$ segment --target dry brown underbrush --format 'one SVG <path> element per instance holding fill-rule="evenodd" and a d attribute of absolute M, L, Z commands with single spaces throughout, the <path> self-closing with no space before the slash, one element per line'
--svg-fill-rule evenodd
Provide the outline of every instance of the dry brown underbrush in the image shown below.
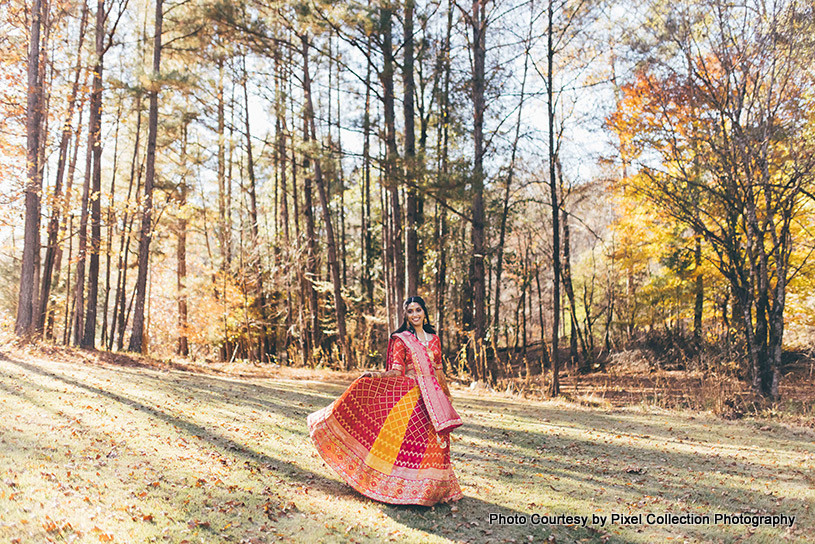
<path fill-rule="evenodd" d="M 770 402 L 754 395 L 748 381 L 736 379 L 731 373 L 708 370 L 665 370 L 648 349 L 631 349 L 615 353 L 607 359 L 602 371 L 585 374 L 567 365 L 560 375 L 561 396 L 567 400 L 591 407 L 619 408 L 625 406 L 646 405 L 669 409 L 680 409 L 711 412 L 725 419 L 737 419 L 747 415 L 793 418 L 815 429 L 815 380 L 809 359 L 799 359 L 786 367 L 780 385 L 781 400 Z M 360 374 L 359 370 L 344 372 L 256 363 L 245 361 L 215 363 L 178 358 L 161 360 L 147 356 L 99 351 L 88 351 L 59 346 L 28 344 L 24 349 L 40 353 L 54 359 L 94 364 L 150 368 L 156 370 L 181 370 L 203 374 L 248 378 L 282 378 L 349 383 Z M 542 375 L 500 380 L 494 389 L 508 394 L 531 398 L 544 398 L 552 380 L 551 369 L 546 369 Z M 462 388 L 473 384 L 466 376 L 454 377 L 450 380 Z M 705 366 L 697 364 L 687 366 L 693 368 Z"/>
<path fill-rule="evenodd" d="M 759 397 L 752 391 L 750 382 L 736 378 L 732 372 L 718 372 L 711 370 L 667 370 L 659 368 L 648 351 L 636 349 L 619 352 L 609 358 L 603 371 L 585 374 L 568 367 L 559 375 L 561 396 L 584 405 L 611 408 L 635 405 L 647 405 L 670 409 L 681 409 L 711 412 L 725 419 L 736 419 L 749 415 L 769 417 L 791 417 L 815 429 L 815 382 L 808 359 L 786 366 L 780 385 L 780 400 L 773 402 Z M 551 371 L 547 368 L 543 375 L 502 381 L 495 389 L 534 398 L 545 396 L 551 383 Z"/>

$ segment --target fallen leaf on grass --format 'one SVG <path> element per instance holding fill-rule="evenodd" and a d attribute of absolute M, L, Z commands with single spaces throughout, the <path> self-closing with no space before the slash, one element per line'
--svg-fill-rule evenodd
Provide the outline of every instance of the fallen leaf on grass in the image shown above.
<path fill-rule="evenodd" d="M 114 538 L 112 534 L 105 532 L 97 526 L 94 526 L 92 530 L 95 534 L 96 533 L 100 542 L 113 542 Z"/>
<path fill-rule="evenodd" d="M 269 501 L 263 505 L 264 512 L 269 519 L 274 520 L 276 519 L 276 505 Z"/>

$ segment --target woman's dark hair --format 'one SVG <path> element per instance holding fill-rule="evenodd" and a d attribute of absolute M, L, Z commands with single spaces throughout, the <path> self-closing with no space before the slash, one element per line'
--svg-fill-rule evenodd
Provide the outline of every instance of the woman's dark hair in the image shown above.
<path fill-rule="evenodd" d="M 436 332 L 434 326 L 430 323 L 428 310 L 425 302 L 420 296 L 411 296 L 405 300 L 402 307 L 403 313 L 403 321 L 400 327 L 391 334 L 397 334 L 401 332 L 408 331 L 414 334 L 417 334 L 413 327 L 408 321 L 406 313 L 407 307 L 412 303 L 416 303 L 420 305 L 424 312 L 425 316 L 425 321 L 422 328 L 426 332 L 430 334 L 435 334 Z"/>

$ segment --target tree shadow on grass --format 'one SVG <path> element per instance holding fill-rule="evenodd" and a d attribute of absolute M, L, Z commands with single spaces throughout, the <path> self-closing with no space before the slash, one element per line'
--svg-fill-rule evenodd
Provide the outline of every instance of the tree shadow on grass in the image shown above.
<path fill-rule="evenodd" d="M 303 410 L 307 407 L 320 407 L 329 403 L 344 389 L 335 385 L 314 386 L 319 382 L 310 383 L 307 391 L 294 381 L 289 388 L 282 384 L 276 385 L 265 384 L 245 380 L 272 379 L 252 377 L 243 378 L 225 374 L 221 375 L 205 374 L 182 367 L 170 369 L 147 365 L 123 356 L 126 363 L 119 364 L 113 360 L 108 368 L 127 378 L 138 378 L 140 385 L 146 382 L 152 382 L 165 389 L 170 385 L 183 383 L 183 391 L 173 391 L 180 396 L 193 396 L 206 402 L 233 402 L 237 397 L 244 404 L 251 402 L 262 408 L 270 408 L 277 413 Z"/>
<path fill-rule="evenodd" d="M 590 526 L 570 525 L 552 525 L 543 522 L 553 513 L 540 511 L 524 512 L 470 495 L 466 495 L 456 503 L 439 504 L 431 507 L 409 505 L 405 506 L 383 505 L 382 512 L 395 521 L 408 527 L 457 542 L 544 542 L 554 534 L 556 542 L 565 537 L 570 541 L 594 542 L 600 542 L 601 532 Z M 602 541 L 606 543 L 607 535 Z"/>
<path fill-rule="evenodd" d="M 279 476 L 286 476 L 300 482 L 304 482 L 327 493 L 336 493 L 337 489 L 336 483 L 298 465 L 289 460 L 271 456 L 254 450 L 245 445 L 188 420 L 183 419 L 120 394 L 87 384 L 64 375 L 48 371 L 36 365 L 13 359 L 0 354 L 0 359 L 17 366 L 30 373 L 35 373 L 61 382 L 120 403 L 164 422 L 190 435 L 205 441 L 215 447 L 255 462 L 268 469 L 276 471 Z"/>
<path fill-rule="evenodd" d="M 271 471 L 279 478 L 307 485 L 316 491 L 338 499 L 363 503 L 371 501 L 337 478 L 327 477 L 299 466 L 290 460 L 263 453 L 196 423 L 102 386 L 88 384 L 79 379 L 26 362 L 9 358 L 0 354 L 0 358 L 30 375 L 38 375 L 105 399 L 116 402 L 168 424 L 182 433 L 199 438 L 217 449 L 243 458 Z M 527 541 L 529 536 L 538 542 L 551 533 L 551 528 L 532 524 L 527 515 L 527 524 L 508 523 L 522 519 L 523 512 L 468 495 L 454 505 L 439 505 L 432 508 L 417 506 L 394 506 L 377 503 L 383 513 L 405 527 L 455 541 L 485 542 L 512 539 Z M 290 402 L 268 403 L 268 406 L 290 411 Z M 281 498 L 288 494 L 285 485 L 276 492 L 280 503 L 288 502 Z M 292 404 L 296 404 L 301 397 L 299 392 L 287 391 L 287 395 L 291 396 Z M 231 394 L 251 393 L 251 388 L 237 388 L 233 391 L 222 391 Z M 222 504 L 236 498 L 236 492 L 222 496 Z M 274 398 L 281 393 L 273 387 L 267 387 L 267 393 Z M 187 387 L 192 380 L 184 380 L 176 386 Z M 152 378 L 159 389 L 168 385 Z M 490 525 L 490 514 L 496 517 Z M 252 396 L 263 397 L 260 393 Z"/>
<path fill-rule="evenodd" d="M 659 444 L 607 443 L 599 438 L 582 438 L 545 432 L 557 428 L 605 433 L 620 431 L 634 438 L 643 433 L 652 439 L 663 435 L 661 422 L 636 421 L 636 432 L 623 432 L 631 423 L 628 416 L 588 413 L 585 418 L 598 418 L 597 425 L 575 420 L 566 411 L 546 408 L 543 412 L 553 421 L 525 430 L 501 427 L 491 422 L 470 421 L 459 432 L 474 444 L 460 444 L 456 457 L 479 463 L 485 472 L 503 470 L 507 474 L 494 476 L 508 489 L 528 486 L 531 490 L 555 482 L 554 501 L 574 493 L 586 497 L 587 501 L 607 509 L 638 503 L 642 498 L 655 497 L 681 510 L 699 507 L 733 510 L 748 508 L 789 513 L 802 512 L 806 505 L 801 498 L 788 498 L 780 508 L 772 496 L 765 496 L 759 484 L 743 490 L 740 483 L 755 468 L 763 469 L 752 476 L 772 488 L 778 477 L 758 460 L 739 460 L 731 454 L 719 452 L 659 451 Z M 497 523 L 489 524 L 491 513 L 509 520 L 535 512 L 535 505 L 512 500 L 515 509 L 500 505 L 498 497 L 468 495 L 454 506 L 438 504 L 435 508 L 381 505 L 382 512 L 403 526 L 452 540 L 477 542 L 528 541 L 539 542 L 554 534 L 558 541 L 588 539 L 589 543 L 601 541 L 595 529 L 545 525 Z M 302 468 L 283 456 L 267 455 L 199 424 L 144 403 L 117 392 L 25 362 L 13 360 L 0 354 L 0 358 L 32 374 L 38 374 L 123 404 L 206 441 L 217 448 L 275 471 L 276 475 L 296 485 L 303 484 L 329 496 L 363 503 L 368 501 L 338 479 Z M 184 394 L 184 388 L 202 385 L 203 402 L 264 403 L 262 409 L 285 416 L 292 425 L 290 432 L 308 448 L 303 404 L 312 401 L 328 404 L 329 399 L 285 386 L 244 384 L 209 376 L 204 384 L 198 381 L 201 375 L 181 376 L 169 383 L 148 375 L 155 388 L 173 395 Z M 686 531 L 700 540 L 728 537 L 711 526 Z M 514 416 L 534 422 L 534 410 L 519 410 L 511 404 Z M 722 481 L 700 478 L 705 471 L 715 471 L 722 476 Z M 535 463 L 517 463 L 518 458 L 535 457 Z M 694 445 L 703 446 L 716 442 L 699 438 Z M 673 444 L 679 439 L 669 434 L 665 438 Z M 592 499 L 593 488 L 603 491 Z M 501 461 L 501 455 L 512 462 Z M 198 388 L 188 394 L 197 395 Z"/>

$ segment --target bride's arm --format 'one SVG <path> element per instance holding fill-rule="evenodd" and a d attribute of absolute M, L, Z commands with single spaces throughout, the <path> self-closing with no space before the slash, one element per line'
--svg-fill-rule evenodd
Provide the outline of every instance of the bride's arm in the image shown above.
<path fill-rule="evenodd" d="M 436 367 L 435 372 L 436 378 L 440 385 L 445 395 L 451 400 L 451 394 L 446 379 L 445 375 L 441 367 Z"/>
<path fill-rule="evenodd" d="M 402 374 L 400 371 L 393 369 L 379 372 L 373 371 L 368 371 L 362 374 L 362 377 L 390 377 L 401 376 Z"/>
<path fill-rule="evenodd" d="M 391 337 L 388 352 L 387 366 L 388 370 L 380 372 L 374 371 L 368 371 L 362 374 L 362 377 L 392 377 L 404 375 L 406 349 L 404 343 L 399 339 Z"/>

